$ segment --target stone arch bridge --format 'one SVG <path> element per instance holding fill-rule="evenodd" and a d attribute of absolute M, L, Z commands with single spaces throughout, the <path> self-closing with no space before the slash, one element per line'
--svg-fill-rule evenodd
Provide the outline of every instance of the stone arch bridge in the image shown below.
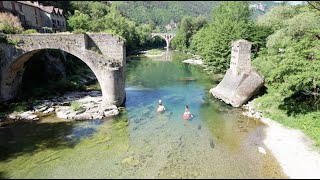
<path fill-rule="evenodd" d="M 159 36 L 163 38 L 164 40 L 165 38 L 166 44 L 166 49 L 169 50 L 170 43 L 172 39 L 177 35 L 173 33 L 152 33 L 152 37 Z"/>
<path fill-rule="evenodd" d="M 0 102 L 12 99 L 16 96 L 20 89 L 25 68 L 25 64 L 35 53 L 45 49 L 59 49 L 77 57 L 89 66 L 95 75 L 101 87 L 103 103 L 104 106 L 114 105 L 118 106 L 124 103 L 125 95 L 125 46 L 123 41 L 109 34 L 101 33 L 88 33 L 82 34 L 63 33 L 59 34 L 36 34 L 24 35 L 20 34 L 16 35 L 7 35 L 7 39 L 11 39 L 17 42 L 16 45 L 0 42 Z"/>

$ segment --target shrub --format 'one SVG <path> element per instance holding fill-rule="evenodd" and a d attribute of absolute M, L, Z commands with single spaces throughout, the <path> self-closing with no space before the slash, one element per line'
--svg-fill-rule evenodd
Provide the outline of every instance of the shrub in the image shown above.
<path fill-rule="evenodd" d="M 38 33 L 37 30 L 33 29 L 29 29 L 24 31 L 23 30 L 23 34 L 27 34 Z"/>
<path fill-rule="evenodd" d="M 21 23 L 18 17 L 15 16 L 10 13 L 0 13 L 0 30 L 7 34 L 14 34 L 21 33 L 23 30 L 23 26 L 22 28 Z"/>

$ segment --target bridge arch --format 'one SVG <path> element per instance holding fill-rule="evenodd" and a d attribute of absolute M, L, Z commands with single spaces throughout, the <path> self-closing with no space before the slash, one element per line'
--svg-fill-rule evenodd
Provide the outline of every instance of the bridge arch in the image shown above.
<path fill-rule="evenodd" d="M 123 42 L 116 38 L 108 34 L 93 34 L 93 36 L 89 36 L 85 34 L 70 34 L 66 35 L 28 35 L 13 35 L 9 38 L 14 38 L 20 41 L 17 46 L 0 44 L 4 46 L 5 52 L 2 62 L 1 68 L 0 101 L 8 100 L 14 98 L 20 89 L 25 68 L 25 64 L 35 53 L 45 49 L 58 49 L 73 55 L 83 61 L 92 71 L 95 75 L 101 87 L 103 101 L 103 105 L 121 105 L 125 98 L 124 84 L 125 76 L 125 51 Z"/>
<path fill-rule="evenodd" d="M 158 36 L 162 38 L 166 41 L 166 49 L 169 50 L 171 40 L 177 35 L 173 33 L 152 33 L 152 37 Z"/>

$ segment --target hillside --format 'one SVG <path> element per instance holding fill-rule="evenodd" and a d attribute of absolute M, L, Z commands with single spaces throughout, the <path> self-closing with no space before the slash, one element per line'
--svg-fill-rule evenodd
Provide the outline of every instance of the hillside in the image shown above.
<path fill-rule="evenodd" d="M 175 22 L 180 22 L 183 16 L 189 15 L 190 16 L 196 17 L 200 15 L 206 16 L 209 21 L 212 14 L 212 10 L 214 6 L 215 6 L 220 2 L 216 1 L 111 1 L 111 3 L 118 5 L 120 11 L 133 20 L 139 23 L 149 23 L 152 21 L 158 26 L 163 27 L 169 23 L 172 19 Z"/>

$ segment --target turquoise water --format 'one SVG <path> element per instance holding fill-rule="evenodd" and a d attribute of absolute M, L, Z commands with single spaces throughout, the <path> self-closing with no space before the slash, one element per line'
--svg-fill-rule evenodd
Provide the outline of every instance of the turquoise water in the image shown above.
<path fill-rule="evenodd" d="M 204 73 L 199 67 L 181 63 L 187 57 L 183 54 L 170 51 L 169 55 L 151 58 L 140 56 L 127 57 L 126 102 L 120 116 L 103 120 L 73 121 L 62 120 L 52 116 L 42 117 L 39 122 L 18 122 L 0 127 L 0 178 L 286 178 L 279 165 L 269 151 L 267 155 L 261 154 L 257 151 L 259 146 L 264 147 L 262 142 L 264 125 L 241 115 L 242 111 L 231 107 L 217 100 L 210 95 L 209 90 L 218 82 Z M 187 103 L 194 118 L 188 121 L 182 119 L 184 108 Z M 162 115 L 156 112 L 159 98 L 163 101 L 166 110 Z"/>

